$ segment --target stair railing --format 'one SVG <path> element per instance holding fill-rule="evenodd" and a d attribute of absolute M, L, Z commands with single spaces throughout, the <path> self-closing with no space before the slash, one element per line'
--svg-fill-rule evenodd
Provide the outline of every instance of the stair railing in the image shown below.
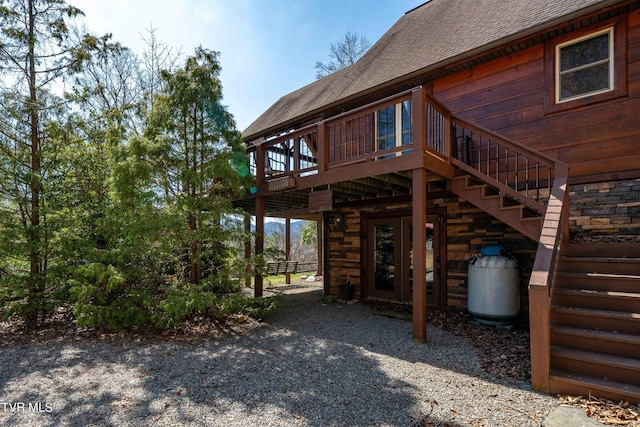
<path fill-rule="evenodd" d="M 562 162 L 459 117 L 451 114 L 435 99 L 427 97 L 427 106 L 437 106 L 436 115 L 441 114 L 444 120 L 449 120 L 451 128 L 451 143 L 448 152 L 440 152 L 450 159 L 451 164 L 482 182 L 493 186 L 504 196 L 514 199 L 544 216 L 543 224 L 529 285 L 529 303 L 532 370 L 532 387 L 536 390 L 548 392 L 550 368 L 550 306 L 557 260 L 562 239 L 568 236 L 568 166 Z"/>
<path fill-rule="evenodd" d="M 557 261 L 560 251 L 561 242 L 568 232 L 565 228 L 568 222 L 566 218 L 569 203 L 568 198 L 568 169 L 566 165 L 558 164 L 545 216 L 529 285 L 529 306 L 531 361 L 531 381 L 533 389 L 543 392 L 549 392 L 550 364 L 550 315 L 551 301 Z"/>
<path fill-rule="evenodd" d="M 494 184 L 503 194 L 540 213 L 544 213 L 546 202 L 550 194 L 556 160 L 482 127 L 460 118 L 453 116 L 452 121 L 452 144 L 451 161 L 455 166 L 469 174 L 474 176 L 489 184 Z"/>

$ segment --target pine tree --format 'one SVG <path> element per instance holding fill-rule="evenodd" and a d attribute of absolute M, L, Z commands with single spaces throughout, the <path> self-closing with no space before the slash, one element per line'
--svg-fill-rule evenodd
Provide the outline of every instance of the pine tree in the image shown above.
<path fill-rule="evenodd" d="M 0 2 L 0 66 L 2 72 L 0 82 L 0 191 L 2 195 L 1 214 L 3 233 L 0 244 L 1 258 L 7 260 L 3 279 L 10 287 L 5 288 L 3 298 L 13 303 L 14 309 L 26 314 L 31 323 L 35 322 L 39 313 L 44 309 L 47 290 L 52 235 L 47 220 L 48 192 L 52 191 L 48 182 L 55 166 L 55 140 L 58 127 L 54 125 L 64 113 L 64 101 L 60 96 L 62 79 L 66 73 L 76 69 L 85 51 L 83 46 L 69 44 L 69 23 L 82 12 L 60 0 L 12 0 Z"/>

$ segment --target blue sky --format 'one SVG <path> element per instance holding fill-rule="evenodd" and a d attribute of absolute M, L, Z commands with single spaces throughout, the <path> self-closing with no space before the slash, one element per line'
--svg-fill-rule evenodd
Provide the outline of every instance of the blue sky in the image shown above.
<path fill-rule="evenodd" d="M 87 27 L 96 34 L 112 33 L 114 39 L 140 53 L 145 47 L 142 37 L 152 25 L 159 40 L 182 50 L 183 55 L 191 55 L 198 45 L 220 52 L 224 103 L 235 117 L 239 130 L 243 130 L 280 97 L 315 80 L 315 65 L 317 61 L 328 62 L 330 44 L 341 40 L 348 31 L 365 35 L 373 44 L 405 13 L 426 0 L 398 0 L 379 2 L 359 0 L 172 0 L 66 0 L 71 4 L 83 10 Z"/>

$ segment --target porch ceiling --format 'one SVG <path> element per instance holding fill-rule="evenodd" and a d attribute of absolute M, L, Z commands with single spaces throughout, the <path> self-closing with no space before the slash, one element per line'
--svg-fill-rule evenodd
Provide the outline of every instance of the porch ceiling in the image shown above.
<path fill-rule="evenodd" d="M 379 204 L 381 200 L 411 195 L 412 180 L 410 171 L 403 171 L 394 173 L 367 177 L 346 181 L 334 183 L 328 186 L 313 188 L 300 188 L 265 194 L 265 214 L 272 217 L 304 219 L 309 220 L 322 220 L 322 212 L 309 212 L 309 194 L 313 191 L 331 189 L 333 193 L 333 205 L 370 201 Z M 255 216 L 255 196 L 234 201 L 234 205 Z M 443 177 L 430 173 L 429 180 L 432 185 L 438 188 L 445 187 L 441 182 Z"/>

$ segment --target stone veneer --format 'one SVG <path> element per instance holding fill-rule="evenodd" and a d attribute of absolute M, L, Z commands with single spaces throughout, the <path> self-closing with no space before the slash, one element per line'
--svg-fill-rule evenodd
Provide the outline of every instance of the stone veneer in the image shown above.
<path fill-rule="evenodd" d="M 640 240 L 640 179 L 634 179 L 587 184 L 571 185 L 569 194 L 570 200 L 570 210 L 569 223 L 572 240 L 619 241 Z"/>

